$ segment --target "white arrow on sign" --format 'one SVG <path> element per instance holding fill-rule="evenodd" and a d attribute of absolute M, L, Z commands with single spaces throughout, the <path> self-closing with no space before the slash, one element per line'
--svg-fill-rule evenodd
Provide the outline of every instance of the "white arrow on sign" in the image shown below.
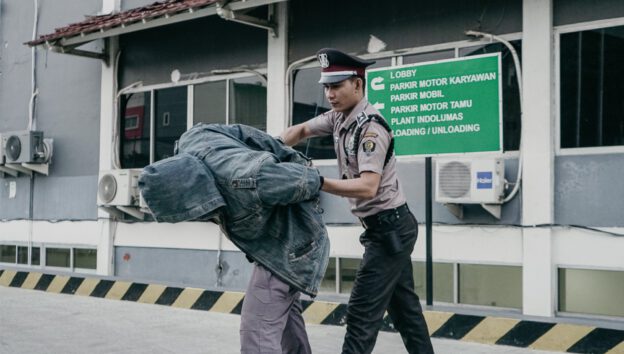
<path fill-rule="evenodd" d="M 374 90 L 381 90 L 385 89 L 385 84 L 383 84 L 383 80 L 385 80 L 381 77 L 376 77 L 371 80 L 371 88 Z"/>
<path fill-rule="evenodd" d="M 376 101 L 373 105 L 374 108 L 378 110 L 381 110 L 385 108 L 385 104 L 383 103 L 377 102 Z"/>

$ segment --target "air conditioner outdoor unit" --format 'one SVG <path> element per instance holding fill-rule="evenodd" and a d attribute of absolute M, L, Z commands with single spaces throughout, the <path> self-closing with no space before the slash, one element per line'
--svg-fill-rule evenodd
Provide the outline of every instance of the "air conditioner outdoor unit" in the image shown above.
<path fill-rule="evenodd" d="M 504 197 L 504 160 L 501 158 L 462 158 L 448 159 L 436 159 L 436 202 L 458 204 L 501 204 Z"/>
<path fill-rule="evenodd" d="M 142 169 L 121 169 L 115 170 L 100 171 L 98 182 L 97 204 L 101 206 L 132 206 L 139 207 L 139 201 L 140 197 L 138 187 L 138 179 Z"/>
<path fill-rule="evenodd" d="M 5 163 L 15 163 L 13 164 L 26 163 L 35 164 L 48 162 L 51 156 L 51 144 L 44 141 L 44 134 L 40 131 L 32 131 L 26 130 L 24 131 L 18 131 L 2 133 L 2 140 L 1 144 L 4 149 L 5 159 Z"/>

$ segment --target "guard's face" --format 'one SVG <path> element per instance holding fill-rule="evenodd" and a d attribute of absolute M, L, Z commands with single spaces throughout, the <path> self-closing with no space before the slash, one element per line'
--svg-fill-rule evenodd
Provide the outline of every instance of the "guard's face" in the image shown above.
<path fill-rule="evenodd" d="M 324 89 L 325 95 L 333 110 L 342 113 L 350 111 L 362 98 L 361 94 L 362 90 L 361 80 L 357 79 L 349 79 L 336 83 L 324 84 Z"/>

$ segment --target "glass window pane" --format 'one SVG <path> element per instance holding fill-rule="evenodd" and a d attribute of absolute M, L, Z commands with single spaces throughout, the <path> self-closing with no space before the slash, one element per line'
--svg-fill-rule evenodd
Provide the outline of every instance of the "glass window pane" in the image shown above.
<path fill-rule="evenodd" d="M 367 69 L 379 68 L 383 67 L 387 67 L 391 66 L 392 60 L 391 58 L 383 58 L 381 59 L 375 59 L 375 63 L 367 67 Z"/>
<path fill-rule="evenodd" d="M 13 263 L 13 265 L 16 261 L 16 246 L 14 245 L 0 245 L 0 262 L 7 263 Z"/>
<path fill-rule="evenodd" d="M 251 126 L 266 132 L 266 123 L 267 119 L 266 114 L 267 106 L 266 108 L 267 99 L 266 86 L 262 80 L 256 76 L 229 80 L 230 85 L 229 98 L 229 117 L 228 124 L 243 124 Z"/>
<path fill-rule="evenodd" d="M 209 82 L 197 85 L 194 86 L 193 115 L 194 124 L 201 123 L 215 123 L 226 124 L 226 81 L 224 81 Z"/>
<path fill-rule="evenodd" d="M 519 149 L 521 123 L 520 118 L 520 105 L 519 90 L 515 66 L 512 55 L 505 45 L 498 43 L 492 43 L 459 49 L 459 57 L 501 52 L 502 88 L 502 93 L 503 101 L 502 105 L 503 117 L 503 147 L 505 151 Z M 510 41 L 520 60 L 522 56 L 521 51 L 521 40 Z"/>
<path fill-rule="evenodd" d="M 353 287 L 356 275 L 360 265 L 362 259 L 357 259 L 339 258 L 340 270 L 340 282 L 339 286 L 340 288 L 340 293 L 350 293 Z"/>
<path fill-rule="evenodd" d="M 561 110 L 561 148 L 567 148 L 624 145 L 624 91 L 621 84 L 624 79 L 624 68 L 621 64 L 621 58 L 624 54 L 624 26 L 562 34 L 560 44 Z"/>
<path fill-rule="evenodd" d="M 173 156 L 174 152 L 175 141 L 187 130 L 187 86 L 159 90 L 155 92 L 155 115 L 154 119 L 155 131 L 155 152 L 154 161 L 158 161 Z"/>
<path fill-rule="evenodd" d="M 336 293 L 336 258 L 329 258 L 328 265 L 327 269 L 323 278 L 320 285 L 320 291 L 327 292 Z"/>
<path fill-rule="evenodd" d="M 331 109 L 329 104 L 325 98 L 323 88 L 318 82 L 320 74 L 320 68 L 309 68 L 296 71 L 294 75 L 293 100 L 292 113 L 292 124 L 295 125 L 306 121 Z M 293 147 L 312 158 L 319 159 L 332 159 L 336 158 L 333 145 L 333 140 L 331 136 L 306 139 Z"/>
<path fill-rule="evenodd" d="M 403 64 L 419 63 L 454 58 L 455 54 L 455 50 L 446 50 L 442 51 L 424 53 L 421 53 L 403 56 Z"/>
<path fill-rule="evenodd" d="M 587 270 L 585 269 L 559 269 L 559 311 L 613 316 L 624 316 L 624 271 Z"/>
<path fill-rule="evenodd" d="M 70 249 L 66 248 L 45 248 L 46 256 L 46 266 L 63 267 L 70 267 Z"/>
<path fill-rule="evenodd" d="M 96 269 L 97 263 L 97 249 L 82 249 L 76 248 L 72 251 L 74 251 L 74 268 L 91 269 Z"/>
<path fill-rule="evenodd" d="M 459 302 L 466 304 L 481 305 L 512 308 L 522 308 L 522 268 L 518 266 L 482 265 L 459 264 Z"/>
<path fill-rule="evenodd" d="M 450 263 L 441 263 L 433 262 L 433 281 L 434 285 L 433 294 L 433 301 L 440 302 L 453 303 L 454 301 L 453 291 L 454 287 L 454 265 Z M 426 282 L 426 266 L 425 262 L 413 262 L 413 274 L 415 287 L 415 291 L 423 302 L 426 298 L 427 285 Z"/>
<path fill-rule="evenodd" d="M 32 247 L 31 252 L 31 265 L 40 265 L 40 248 L 38 247 Z"/>
<path fill-rule="evenodd" d="M 17 263 L 20 264 L 28 264 L 28 247 L 26 246 L 18 246 L 17 249 L 18 254 L 17 255 Z"/>
<path fill-rule="evenodd" d="M 150 109 L 151 95 L 148 91 L 147 92 L 133 93 L 121 96 L 120 103 L 120 161 L 123 168 L 141 168 L 149 164 L 150 152 Z"/>

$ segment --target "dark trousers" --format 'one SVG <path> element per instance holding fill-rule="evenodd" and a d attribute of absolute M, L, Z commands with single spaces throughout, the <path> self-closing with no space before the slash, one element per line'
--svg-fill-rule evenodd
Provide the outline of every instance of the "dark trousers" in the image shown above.
<path fill-rule="evenodd" d="M 400 333 L 408 353 L 434 353 L 419 300 L 414 290 L 411 256 L 418 234 L 418 227 L 415 217 L 409 212 L 403 217 L 389 220 L 385 223 L 367 229 L 360 238 L 360 242 L 365 246 L 365 253 L 356 277 L 347 310 L 347 328 L 342 353 L 367 354 L 372 352 L 379 331 L 383 323 L 383 316 L 387 309 L 395 327 Z M 399 248 L 396 241 L 389 246 L 390 236 L 399 237 Z"/>
<path fill-rule="evenodd" d="M 302 307 L 299 299 L 300 293 L 276 277 L 268 270 L 261 265 L 255 264 L 242 306 L 240 331 L 241 349 L 242 354 L 262 353 L 267 354 L 307 354 L 311 353 L 302 313 Z"/>

